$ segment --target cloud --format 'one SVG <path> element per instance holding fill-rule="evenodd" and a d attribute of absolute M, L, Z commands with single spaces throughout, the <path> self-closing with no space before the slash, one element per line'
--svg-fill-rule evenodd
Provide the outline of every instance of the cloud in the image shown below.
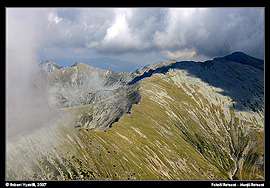
<path fill-rule="evenodd" d="M 144 44 L 140 43 L 140 39 L 135 35 L 133 35 L 131 30 L 129 27 L 128 22 L 128 18 L 131 14 L 131 12 L 129 11 L 125 11 L 121 9 L 121 11 L 117 11 L 115 17 L 114 21 L 110 27 L 106 29 L 106 34 L 103 39 L 100 45 L 99 49 L 104 50 L 108 52 L 112 52 L 116 53 L 119 52 L 123 53 L 126 51 L 140 47 Z"/>
<path fill-rule="evenodd" d="M 196 55 L 196 52 L 195 51 L 191 49 L 192 50 L 185 48 L 187 49 L 181 50 L 180 50 L 172 52 L 167 50 L 162 52 L 164 53 L 164 55 L 169 58 L 174 59 L 189 60 Z"/>
<path fill-rule="evenodd" d="M 234 51 L 242 51 L 250 55 L 260 58 L 264 57 L 264 8 L 50 8 L 44 9 L 33 9 L 29 10 L 44 13 L 36 16 L 46 17 L 46 19 L 40 19 L 39 24 L 43 27 L 37 28 L 35 26 L 36 33 L 42 34 L 45 38 L 37 45 L 40 53 L 47 54 L 53 51 L 57 52 L 52 54 L 65 57 L 69 55 L 78 53 L 85 54 L 94 52 L 103 56 L 113 55 L 136 54 L 143 56 L 154 53 L 163 56 L 167 54 L 163 51 L 177 52 L 187 49 L 192 49 L 195 53 L 191 58 L 195 59 L 199 57 L 211 58 L 217 56 L 226 55 Z"/>
<path fill-rule="evenodd" d="M 41 21 L 46 19 L 46 14 L 42 10 L 22 9 L 9 9 L 7 11 L 7 52 L 7 67 L 6 71 L 7 75 L 7 88 L 6 86 L 7 101 L 6 105 L 7 111 L 7 135 L 8 141 L 12 140 L 13 141 L 18 139 L 25 135 L 31 134 L 42 127 L 47 126 L 49 122 L 55 119 L 57 114 L 57 111 L 49 106 L 48 102 L 46 77 L 40 71 L 37 64 L 37 50 L 39 43 L 43 41 L 44 36 L 42 32 L 38 32 L 37 29 L 44 29 Z"/>
<path fill-rule="evenodd" d="M 61 18 L 60 18 L 56 15 L 54 13 L 50 13 L 47 20 L 50 22 L 57 24 L 63 19 Z"/>
<path fill-rule="evenodd" d="M 193 56 L 199 55 L 207 57 L 212 57 L 221 55 L 225 55 L 234 51 L 243 51 L 251 55 L 263 58 L 264 36 L 264 9 L 260 8 L 163 8 L 159 9 L 155 8 L 113 8 L 101 9 L 98 8 L 94 9 L 55 9 L 47 16 L 50 23 L 46 31 L 48 35 L 48 45 L 60 47 L 67 46 L 75 49 L 79 48 L 83 48 L 87 50 L 93 50 L 100 54 L 149 53 L 154 51 L 162 53 L 164 50 L 173 51 L 182 51 L 186 49 L 192 49 L 197 53 Z"/>

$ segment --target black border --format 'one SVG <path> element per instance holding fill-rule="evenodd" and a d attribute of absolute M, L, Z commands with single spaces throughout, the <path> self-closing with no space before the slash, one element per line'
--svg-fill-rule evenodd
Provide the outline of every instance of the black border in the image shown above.
<path fill-rule="evenodd" d="M 208 7 L 264 7 L 265 11 L 265 58 L 264 56 L 265 64 L 265 87 L 267 74 L 266 75 L 267 65 L 267 49 L 266 45 L 267 39 L 266 35 L 267 27 L 267 19 L 269 16 L 268 8 L 266 6 L 266 1 L 230 1 L 226 1 L 226 5 L 222 2 L 218 2 L 208 1 L 183 1 L 173 2 L 173 6 L 169 5 L 165 6 L 158 2 L 149 1 L 149 3 L 142 3 L 142 6 L 129 6 L 131 5 L 120 1 L 105 1 L 107 2 L 99 1 L 92 2 L 86 1 L 82 1 L 80 6 L 75 6 L 73 1 L 60 2 L 60 1 L 52 3 L 48 1 L 44 2 L 22 1 L 9 1 L 7 2 L 3 2 L 1 11 L 3 20 L 2 24 L 5 24 L 4 38 L 5 42 L 1 44 L 5 45 L 2 51 L 4 59 L 3 58 L 5 68 L 1 70 L 5 73 L 1 75 L 4 81 L 5 93 L 6 94 L 6 8 L 13 7 L 45 7 L 49 8 L 62 7 L 70 8 L 79 7 L 104 7 L 105 4 L 108 7 L 150 7 L 148 8 L 160 7 Z M 263 187 L 268 186 L 267 179 L 268 172 L 266 167 L 267 161 L 267 144 L 265 144 L 265 170 L 264 174 L 265 180 L 181 180 L 177 181 L 173 180 L 96 180 L 92 181 L 86 180 L 58 180 L 18 181 L 10 181 L 5 179 L 5 164 L 6 152 L 2 152 L 2 160 L 1 166 L 2 180 L 0 184 L 1 187 L 16 187 L 11 184 L 22 185 L 17 187 L 25 187 L 24 184 L 35 184 L 37 188 L 37 183 L 46 183 L 45 187 L 64 186 L 104 186 L 113 185 L 111 186 L 121 185 L 126 186 L 131 185 L 162 186 L 179 185 L 185 187 L 189 186 L 210 187 L 233 187 L 226 184 L 236 184 L 236 187 L 245 187 L 239 184 L 263 184 Z M 0 141 L 5 145 L 1 148 L 5 148 L 6 144 L 5 126 L 1 126 L 1 132 L 2 136 Z M 268 143 L 266 134 L 267 130 L 267 117 L 265 119 L 265 143 Z M 6 110 L 3 119 L 6 124 Z M 6 106 L 6 97 L 5 99 L 5 108 Z M 265 117 L 267 113 L 265 109 Z M 213 186 L 214 183 L 218 186 Z M 264 95 L 265 98 L 267 91 Z M 265 105 L 267 101 L 265 99 Z"/>

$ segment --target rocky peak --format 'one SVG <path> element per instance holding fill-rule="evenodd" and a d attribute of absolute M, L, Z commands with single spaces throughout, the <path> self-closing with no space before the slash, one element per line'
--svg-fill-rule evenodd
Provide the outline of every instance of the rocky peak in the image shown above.
<path fill-rule="evenodd" d="M 178 62 L 175 60 L 168 60 L 166 61 L 161 61 L 154 64 L 149 64 L 136 70 L 131 73 L 136 74 L 138 74 L 139 75 L 149 71 L 150 70 L 155 70 L 159 68 L 166 67 L 172 64 Z"/>
<path fill-rule="evenodd" d="M 228 61 L 232 61 L 247 65 L 252 66 L 261 70 L 264 70 L 264 62 L 263 60 L 252 57 L 242 52 L 233 52 L 232 54 L 222 57 L 217 57 L 212 60 L 219 61 L 225 60 Z"/>
<path fill-rule="evenodd" d="M 84 64 L 82 62 L 78 62 L 78 61 L 72 65 L 70 66 L 73 67 L 80 66 Z"/>
<path fill-rule="evenodd" d="M 43 70 L 47 72 L 51 72 L 55 70 L 57 70 L 63 68 L 63 67 L 59 65 L 54 62 L 48 60 L 44 60 L 39 64 Z"/>

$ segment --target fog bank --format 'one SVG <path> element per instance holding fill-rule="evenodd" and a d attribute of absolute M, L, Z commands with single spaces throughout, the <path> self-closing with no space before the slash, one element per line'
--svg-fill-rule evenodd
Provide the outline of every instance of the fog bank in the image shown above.
<path fill-rule="evenodd" d="M 50 107 L 48 101 L 48 92 L 46 75 L 41 73 L 37 63 L 36 51 L 37 51 L 39 42 L 42 42 L 42 33 L 37 31 L 42 28 L 39 19 L 42 17 L 43 11 L 28 11 L 28 9 L 7 9 L 7 15 L 6 58 L 6 71 L 7 75 L 6 80 L 6 127 L 7 141 L 19 140 L 22 136 L 31 134 L 40 128 L 47 126 L 57 118 L 58 114 L 57 110 Z"/>

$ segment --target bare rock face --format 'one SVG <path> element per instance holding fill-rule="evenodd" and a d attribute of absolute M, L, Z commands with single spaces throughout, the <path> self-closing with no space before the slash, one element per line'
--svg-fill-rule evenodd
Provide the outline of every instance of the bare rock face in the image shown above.
<path fill-rule="evenodd" d="M 48 75 L 50 86 L 50 104 L 59 108 L 71 108 L 70 111 L 77 111 L 72 109 L 72 107 L 85 106 L 90 109 L 81 114 L 77 114 L 76 112 L 73 114 L 75 118 L 76 126 L 83 126 L 92 129 L 105 130 L 109 128 L 113 122 L 117 121 L 123 114 L 127 112 L 130 106 L 139 102 L 140 98 L 138 91 L 139 84 L 130 85 L 130 86 L 124 83 L 128 73 L 109 71 L 96 68 L 90 66 L 79 62 L 77 62 L 70 67 L 66 67 L 50 73 Z"/>
<path fill-rule="evenodd" d="M 44 70 L 46 72 L 50 72 L 63 68 L 63 67 L 51 61 L 47 60 L 43 60 L 40 64 L 40 65 L 43 71 Z"/>

